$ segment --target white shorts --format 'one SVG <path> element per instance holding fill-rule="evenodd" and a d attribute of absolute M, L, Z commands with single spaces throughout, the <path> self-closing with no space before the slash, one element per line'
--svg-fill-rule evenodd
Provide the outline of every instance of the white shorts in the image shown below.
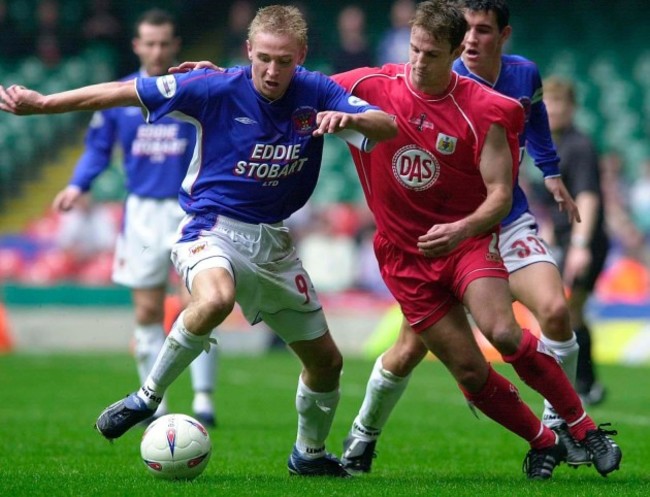
<path fill-rule="evenodd" d="M 309 276 L 298 257 L 288 228 L 281 225 L 250 224 L 219 216 L 212 229 L 202 231 L 197 241 L 176 243 L 172 251 L 172 260 L 179 274 L 189 289 L 196 274 L 205 269 L 219 267 L 227 269 L 232 275 L 236 288 L 236 300 L 248 321 L 253 324 L 263 321 L 287 343 L 302 340 L 313 340 L 325 334 L 329 329 L 319 300 Z M 180 226 L 184 226 L 193 218 L 187 215 Z"/>
<path fill-rule="evenodd" d="M 123 227 L 116 244 L 112 278 L 114 282 L 131 288 L 152 288 L 166 285 L 169 278 L 171 265 L 170 257 L 171 249 L 177 238 L 177 230 L 184 213 L 176 199 L 159 199 L 145 198 L 131 195 L 126 199 Z"/>
<path fill-rule="evenodd" d="M 537 223 L 533 215 L 528 212 L 526 212 L 507 226 L 502 226 L 499 239 L 499 249 L 505 265 L 509 273 L 513 273 L 517 270 L 534 263 L 543 262 L 547 262 L 557 266 L 556 262 L 552 255 L 550 248 L 543 239 L 539 236 Z"/>

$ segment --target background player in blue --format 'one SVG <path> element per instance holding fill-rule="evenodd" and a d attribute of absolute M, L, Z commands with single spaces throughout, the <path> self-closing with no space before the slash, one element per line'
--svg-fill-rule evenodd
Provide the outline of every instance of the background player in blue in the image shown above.
<path fill-rule="evenodd" d="M 140 382 L 145 380 L 165 340 L 163 325 L 165 299 L 171 264 L 170 255 L 177 228 L 184 214 L 178 203 L 178 191 L 191 159 L 195 144 L 196 130 L 192 124 L 169 118 L 162 119 L 155 124 L 146 124 L 139 107 L 122 107 L 97 112 L 93 115 L 85 142 L 85 151 L 77 164 L 69 185 L 56 196 L 53 202 L 53 209 L 66 212 L 74 207 L 81 195 L 89 190 L 94 180 L 109 167 L 114 147 L 118 142 L 122 150 L 128 196 L 125 203 L 124 222 L 117 243 L 113 268 L 113 281 L 130 288 L 135 312 L 134 351 Z M 176 59 L 181 46 L 174 18 L 165 11 L 154 9 L 142 14 L 135 23 L 133 49 L 142 64 L 139 71 L 124 78 L 123 81 L 131 81 L 137 77 L 164 75 Z M 214 426 L 215 416 L 212 395 L 215 386 L 217 351 L 213 350 L 201 355 L 191 364 L 191 375 L 194 392 L 193 414 L 207 426 Z M 190 299 L 183 285 L 179 290 L 184 304 Z M 162 404 L 155 415 L 167 413 L 167 406 Z"/>
<path fill-rule="evenodd" d="M 195 124 L 198 134 L 193 158 L 181 188 L 181 204 L 187 214 L 180 228 L 180 241 L 174 246 L 172 259 L 192 294 L 191 302 L 177 320 L 142 388 L 104 410 L 96 422 L 97 429 L 108 439 L 117 438 L 140 421 L 152 415 L 167 388 L 199 353 L 210 346 L 209 332 L 227 317 L 237 301 L 251 324 L 263 320 L 295 351 L 303 366 L 297 389 L 298 435 L 288 462 L 290 474 L 348 476 L 338 460 L 325 452 L 325 443 L 339 399 L 339 379 L 343 358 L 331 336 L 315 290 L 296 253 L 288 230 L 282 221 L 305 204 L 316 184 L 322 159 L 323 135 L 345 129 L 359 132 L 374 141 L 392 138 L 398 132 L 391 116 L 350 95 L 326 76 L 300 69 L 307 53 L 307 26 L 298 8 L 276 5 L 260 9 L 250 25 L 247 46 L 251 65 L 218 72 L 202 70 L 184 74 L 101 84 L 48 96 L 14 85 L 6 90 L 0 85 L 0 110 L 18 114 L 51 113 L 142 104 L 150 123 L 171 112 Z"/>
<path fill-rule="evenodd" d="M 585 315 L 585 305 L 605 264 L 609 249 L 609 241 L 605 227 L 605 216 L 600 176 L 599 160 L 596 146 L 589 137 L 578 129 L 574 122 L 577 101 L 575 86 L 571 81 L 552 76 L 544 81 L 544 102 L 548 112 L 550 128 L 561 158 L 560 169 L 567 188 L 575 197 L 581 213 L 582 223 L 571 223 L 552 209 L 550 218 L 542 230 L 554 249 L 565 284 L 571 291 L 568 299 L 572 323 L 580 344 L 576 380 L 576 388 L 584 403 L 589 405 L 598 404 L 604 400 L 605 391 L 603 385 L 597 380 L 591 352 L 590 328 Z M 545 191 L 539 199 L 545 206 L 553 200 Z"/>
<path fill-rule="evenodd" d="M 571 222 L 580 218 L 577 208 L 561 179 L 558 165 L 559 161 L 550 134 L 548 120 L 542 99 L 542 83 L 537 67 L 521 56 L 503 54 L 502 50 L 512 31 L 507 4 L 501 0 L 463 0 L 468 29 L 464 41 L 464 51 L 453 67 L 459 74 L 469 77 L 521 102 L 526 112 L 526 126 L 520 140 L 523 159 L 524 147 L 544 174 L 545 186 Z M 541 342 L 556 355 L 569 379 L 574 385 L 579 348 L 572 329 L 561 276 L 548 247 L 538 234 L 536 220 L 530 212 L 524 191 L 515 183 L 512 210 L 502 222 L 499 249 L 509 272 L 509 283 L 512 295 L 534 313 L 542 331 Z M 396 343 L 377 359 L 371 374 L 363 403 L 344 443 L 343 464 L 353 472 L 370 472 L 377 440 L 392 411 L 406 388 L 410 374 L 426 355 L 426 348 L 404 321 Z M 543 422 L 557 431 L 568 450 L 567 462 L 572 465 L 590 464 L 591 454 L 572 438 L 564 422 L 545 400 Z"/>

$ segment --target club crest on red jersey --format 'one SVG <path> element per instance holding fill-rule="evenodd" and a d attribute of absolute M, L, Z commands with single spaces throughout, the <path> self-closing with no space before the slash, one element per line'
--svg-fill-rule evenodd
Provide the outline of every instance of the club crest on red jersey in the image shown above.
<path fill-rule="evenodd" d="M 418 116 L 410 118 L 408 122 L 414 125 L 418 131 L 422 131 L 426 129 L 429 130 L 434 130 L 434 123 L 427 120 L 426 115 L 423 113 Z"/>
<path fill-rule="evenodd" d="M 401 148 L 393 155 L 392 166 L 394 175 L 401 184 L 410 190 L 421 191 L 430 188 L 438 179 L 440 172 L 440 166 L 434 155 L 428 151 L 412 144 Z"/>
<path fill-rule="evenodd" d="M 294 130 L 300 135 L 305 135 L 310 134 L 316 127 L 316 109 L 310 107 L 304 106 L 296 109 L 293 113 L 291 118 L 293 123 Z"/>
<path fill-rule="evenodd" d="M 457 139 L 458 138 L 447 135 L 443 133 L 439 133 L 436 142 L 436 148 L 439 153 L 446 155 L 450 155 L 454 153 L 456 147 Z"/>

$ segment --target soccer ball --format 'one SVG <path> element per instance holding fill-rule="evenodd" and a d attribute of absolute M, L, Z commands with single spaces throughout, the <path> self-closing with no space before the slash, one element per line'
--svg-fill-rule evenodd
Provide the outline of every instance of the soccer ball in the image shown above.
<path fill-rule="evenodd" d="M 165 479 L 192 479 L 201 474 L 206 467 L 210 458 L 212 446 L 209 434 L 202 424 L 192 417 L 182 414 L 169 414 L 160 417 L 151 423 L 144 432 L 141 442 L 140 450 L 142 459 L 149 472 L 155 477 Z"/>

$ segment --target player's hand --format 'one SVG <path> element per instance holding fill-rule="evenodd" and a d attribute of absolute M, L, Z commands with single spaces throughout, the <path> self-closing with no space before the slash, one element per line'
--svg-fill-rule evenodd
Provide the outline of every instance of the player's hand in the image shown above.
<path fill-rule="evenodd" d="M 209 61 L 186 61 L 177 66 L 173 66 L 168 69 L 168 72 L 174 74 L 181 73 L 185 73 L 189 72 L 193 70 L 204 69 L 209 69 L 217 71 L 224 71 L 224 68 L 218 66 Z"/>
<path fill-rule="evenodd" d="M 13 85 L 7 88 L 0 85 L 0 110 L 17 115 L 28 115 L 40 113 L 43 105 L 43 95 L 35 91 L 31 90 L 19 85 Z"/>
<path fill-rule="evenodd" d="M 589 268 L 592 261 L 592 254 L 588 247 L 579 247 L 571 244 L 567 250 L 563 272 L 562 271 L 564 284 L 569 288 L 572 287 L 575 280 L 585 275 Z"/>
<path fill-rule="evenodd" d="M 574 200 L 566 188 L 561 178 L 559 177 L 555 177 L 551 178 L 545 178 L 544 183 L 547 190 L 552 194 L 554 199 L 558 205 L 558 207 L 561 212 L 565 212 L 570 223 L 575 222 L 573 221 L 581 222 L 580 214 L 577 206 Z"/>
<path fill-rule="evenodd" d="M 313 130 L 312 136 L 317 137 L 338 132 L 351 126 L 354 120 L 351 114 L 337 111 L 322 111 L 317 114 L 316 121 L 317 129 Z"/>
<path fill-rule="evenodd" d="M 419 237 L 417 245 L 420 252 L 426 257 L 438 257 L 446 255 L 455 249 L 461 241 L 466 238 L 465 232 L 462 223 L 457 222 L 434 225 L 426 234 Z"/>
<path fill-rule="evenodd" d="M 55 211 L 60 212 L 65 212 L 71 210 L 76 204 L 78 200 L 83 194 L 83 193 L 79 187 L 73 185 L 69 185 L 64 189 L 57 194 L 53 200 L 52 207 Z"/>

